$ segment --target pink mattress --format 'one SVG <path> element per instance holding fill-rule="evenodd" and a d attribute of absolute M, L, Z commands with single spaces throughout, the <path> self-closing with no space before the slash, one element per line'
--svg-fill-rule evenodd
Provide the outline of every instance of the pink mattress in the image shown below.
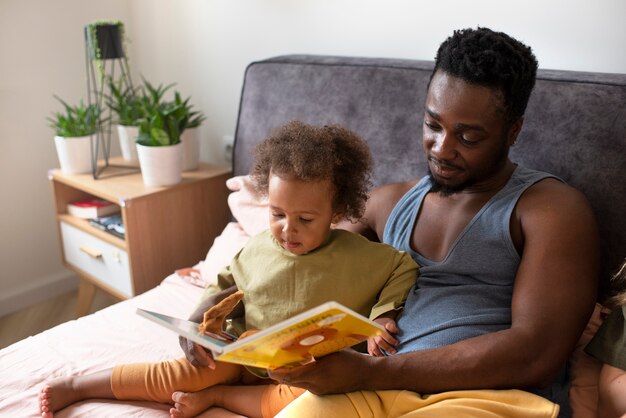
<path fill-rule="evenodd" d="M 35 336 L 16 343 L 0 351 L 0 417 L 39 417 L 37 396 L 46 380 L 57 376 L 80 375 L 105 369 L 122 362 L 159 361 L 183 356 L 176 334 L 137 315 L 134 310 L 139 307 L 185 318 L 190 314 L 203 291 L 201 287 L 195 286 L 173 274 L 165 279 L 159 286 L 141 295 L 74 321 L 67 322 Z M 56 417 L 169 417 L 169 406 L 150 402 L 127 402 L 96 400 L 90 400 L 74 404 L 55 414 Z"/>
<path fill-rule="evenodd" d="M 217 274 L 245 244 L 250 236 L 268 228 L 267 203 L 254 197 L 248 177 L 241 176 L 229 179 L 226 186 L 233 192 L 229 195 L 229 208 L 238 221 L 229 223 L 215 240 L 205 259 L 194 266 L 198 273 L 181 279 L 176 273 L 169 276 L 157 287 L 132 299 L 114 305 L 88 316 L 62 324 L 49 330 L 16 343 L 0 351 L 0 417 L 28 418 L 40 416 L 38 406 L 38 395 L 46 380 L 60 376 L 87 374 L 110 368 L 119 363 L 160 361 L 181 357 L 183 353 L 178 344 L 178 335 L 137 315 L 135 311 L 138 307 L 183 318 L 188 317 L 201 297 L 205 286 L 216 283 Z M 56 413 L 54 417 L 169 417 L 169 406 L 152 402 L 126 402 L 102 400 L 88 400 L 70 406 Z"/>

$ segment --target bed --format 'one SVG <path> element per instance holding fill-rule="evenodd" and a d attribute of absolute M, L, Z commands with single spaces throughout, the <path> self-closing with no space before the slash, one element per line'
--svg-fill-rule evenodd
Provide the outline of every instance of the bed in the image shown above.
<path fill-rule="evenodd" d="M 375 185 L 422 176 L 426 168 L 420 146 L 423 102 L 433 63 L 429 61 L 302 55 L 288 55 L 250 63 L 245 73 L 236 128 L 233 164 L 234 178 L 229 181 L 229 203 L 234 219 L 217 239 L 204 260 L 198 260 L 199 275 L 180 275 L 173 272 L 157 287 L 141 295 L 80 319 L 68 322 L 0 350 L 0 417 L 33 417 L 38 415 L 37 395 L 46 379 L 59 375 L 92 373 L 121 362 L 164 360 L 182 355 L 175 334 L 136 315 L 134 310 L 139 307 L 185 318 L 217 270 L 246 242 L 247 238 L 265 227 L 263 202 L 255 201 L 247 191 L 246 177 L 252 162 L 251 148 L 274 128 L 293 118 L 316 124 L 340 123 L 357 132 L 368 141 L 375 157 Z M 514 162 L 554 173 L 585 193 L 591 202 L 600 226 L 604 264 L 602 296 L 608 293 L 608 274 L 626 254 L 626 105 L 626 75 L 540 70 L 537 84 L 530 101 L 523 130 L 511 157 Z M 168 417 L 168 406 L 154 403 L 89 400 L 72 405 L 55 415 L 59 417 Z M 594 375 L 586 375 L 584 381 L 574 372 L 573 388 L 588 393 L 591 403 L 574 405 L 575 416 L 585 417 L 593 405 Z M 572 358 L 576 364 L 590 361 L 578 354 Z"/>

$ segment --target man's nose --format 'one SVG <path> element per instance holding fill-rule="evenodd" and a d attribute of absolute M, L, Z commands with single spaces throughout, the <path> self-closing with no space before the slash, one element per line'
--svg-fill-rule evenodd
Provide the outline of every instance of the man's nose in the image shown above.
<path fill-rule="evenodd" d="M 435 138 L 433 145 L 431 149 L 431 154 L 438 159 L 443 160 L 452 160 L 456 155 L 456 141 L 452 134 L 441 132 Z"/>

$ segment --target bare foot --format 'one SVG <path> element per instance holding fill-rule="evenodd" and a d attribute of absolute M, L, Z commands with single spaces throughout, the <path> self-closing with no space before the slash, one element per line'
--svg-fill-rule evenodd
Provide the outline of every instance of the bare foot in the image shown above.
<path fill-rule="evenodd" d="M 189 418 L 194 417 L 203 411 L 214 405 L 215 400 L 212 394 L 212 388 L 210 387 L 197 392 L 183 392 L 177 391 L 172 394 L 172 399 L 174 402 L 174 408 L 169 409 L 171 418 Z"/>
<path fill-rule="evenodd" d="M 39 406 L 40 412 L 43 418 L 53 418 L 53 413 L 69 405 L 82 399 L 80 392 L 74 389 L 74 377 L 62 377 L 47 383 L 41 391 L 39 397 Z"/>

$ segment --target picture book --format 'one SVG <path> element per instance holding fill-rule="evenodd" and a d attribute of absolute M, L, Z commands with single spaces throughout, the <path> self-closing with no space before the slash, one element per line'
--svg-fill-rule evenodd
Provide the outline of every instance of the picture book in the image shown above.
<path fill-rule="evenodd" d="M 67 205 L 67 210 L 69 214 L 76 217 L 85 219 L 101 217 L 115 213 L 120 211 L 120 207 L 111 202 L 95 198 L 90 198 L 83 200 L 72 202 Z"/>
<path fill-rule="evenodd" d="M 336 302 L 327 302 L 256 333 L 237 340 L 234 336 L 224 332 L 220 334 L 203 334 L 198 331 L 198 323 L 137 308 L 138 314 L 163 326 L 209 349 L 215 360 L 262 368 L 271 369 L 305 364 L 311 362 L 316 358 L 355 345 L 372 337 L 383 333 L 384 328 L 380 325 Z"/>

